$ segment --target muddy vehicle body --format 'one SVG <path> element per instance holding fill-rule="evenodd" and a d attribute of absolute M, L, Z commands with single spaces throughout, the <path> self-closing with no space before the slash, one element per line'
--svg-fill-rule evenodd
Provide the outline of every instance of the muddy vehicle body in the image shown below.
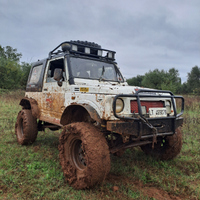
<path fill-rule="evenodd" d="M 22 110 L 19 112 L 15 128 L 18 143 L 23 145 L 33 143 L 36 139 L 38 131 L 42 131 L 46 128 L 53 130 L 63 129 L 59 139 L 59 156 L 64 175 L 69 184 L 78 189 L 88 188 L 100 183 L 104 180 L 110 169 L 110 154 L 119 155 L 123 153 L 125 149 L 140 146 L 144 152 L 159 159 L 166 160 L 174 158 L 180 152 L 182 145 L 182 136 L 180 128 L 183 122 L 182 116 L 184 108 L 184 99 L 180 96 L 175 96 L 169 91 L 162 91 L 144 88 L 129 86 L 122 75 L 115 61 L 115 52 L 101 48 L 101 46 L 95 43 L 76 41 L 63 42 L 50 52 L 48 58 L 43 60 L 38 61 L 32 64 L 27 84 L 25 97 L 21 101 Z M 175 99 L 181 99 L 182 104 L 181 113 L 177 114 Z"/>

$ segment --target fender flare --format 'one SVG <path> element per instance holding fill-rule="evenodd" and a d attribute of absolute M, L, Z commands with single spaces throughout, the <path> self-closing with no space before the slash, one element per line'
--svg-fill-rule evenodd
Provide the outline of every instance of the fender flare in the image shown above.
<path fill-rule="evenodd" d="M 40 112 L 37 101 L 34 99 L 26 97 L 25 97 L 23 98 L 22 98 L 19 104 L 20 105 L 21 105 L 23 109 L 27 109 L 31 110 L 33 117 L 38 118 L 40 117 Z"/>
<path fill-rule="evenodd" d="M 61 117 L 60 123 L 63 125 L 65 125 L 69 123 L 71 123 L 73 122 L 65 118 L 69 118 L 66 116 L 71 116 L 71 114 L 72 110 L 78 108 L 78 107 L 84 109 L 92 120 L 94 122 L 98 122 L 96 123 L 101 124 L 101 119 L 98 113 L 93 107 L 89 105 L 84 103 L 85 104 L 74 104 L 70 105 L 67 107 L 66 108 L 63 113 Z"/>

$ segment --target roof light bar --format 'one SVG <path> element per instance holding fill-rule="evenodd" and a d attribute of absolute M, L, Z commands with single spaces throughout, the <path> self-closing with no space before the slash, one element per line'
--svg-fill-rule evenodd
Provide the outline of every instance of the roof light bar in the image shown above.
<path fill-rule="evenodd" d="M 107 56 L 109 57 L 107 58 L 114 59 L 114 53 L 112 52 L 108 52 Z"/>
<path fill-rule="evenodd" d="M 90 48 L 86 47 L 85 48 L 85 53 L 90 54 Z"/>
<path fill-rule="evenodd" d="M 110 50 L 104 49 L 101 48 L 101 46 L 95 43 L 93 43 L 85 41 L 67 41 L 65 42 L 64 42 L 59 45 L 51 51 L 49 53 L 49 58 L 53 57 L 53 55 L 61 54 L 62 52 L 70 54 L 71 53 L 79 54 L 82 55 L 86 55 L 92 57 L 96 57 L 101 58 L 99 57 L 106 59 L 115 60 L 115 52 Z M 62 51 L 58 50 L 59 47 L 61 47 Z M 56 51 L 57 49 L 57 53 Z"/>
<path fill-rule="evenodd" d="M 102 56 L 103 55 L 103 51 L 102 50 L 98 50 L 97 54 L 98 56 Z"/>

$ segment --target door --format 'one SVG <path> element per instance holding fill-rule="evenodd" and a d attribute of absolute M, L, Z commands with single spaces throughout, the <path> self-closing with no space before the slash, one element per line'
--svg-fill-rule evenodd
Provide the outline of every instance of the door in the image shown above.
<path fill-rule="evenodd" d="M 65 96 L 65 92 L 67 84 L 66 75 L 66 67 L 65 63 L 66 63 L 64 58 L 59 58 L 48 61 L 44 79 L 43 88 L 43 110 L 42 108 L 43 116 L 45 117 L 44 121 L 48 121 L 48 122 L 56 124 L 60 124 L 60 119 L 65 107 L 64 108 Z M 62 69 L 63 73 L 62 82 L 62 86 L 58 86 L 57 80 L 56 82 L 53 77 L 54 73 L 54 69 L 58 68 Z"/>

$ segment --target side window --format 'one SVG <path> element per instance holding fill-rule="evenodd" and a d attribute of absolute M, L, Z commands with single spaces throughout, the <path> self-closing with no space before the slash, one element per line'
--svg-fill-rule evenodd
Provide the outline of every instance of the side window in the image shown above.
<path fill-rule="evenodd" d="M 54 71 L 57 67 L 58 68 L 62 69 L 63 73 L 63 81 L 66 80 L 66 76 L 64 64 L 64 59 L 57 59 L 59 60 L 50 61 L 49 64 L 47 73 L 47 77 L 46 82 L 56 82 L 56 79 L 55 81 L 53 77 L 54 75 Z"/>
<path fill-rule="evenodd" d="M 32 71 L 31 78 L 30 76 L 29 84 L 37 84 L 39 81 L 40 76 L 42 68 L 43 65 L 39 65 L 35 67 L 34 67 Z"/>

